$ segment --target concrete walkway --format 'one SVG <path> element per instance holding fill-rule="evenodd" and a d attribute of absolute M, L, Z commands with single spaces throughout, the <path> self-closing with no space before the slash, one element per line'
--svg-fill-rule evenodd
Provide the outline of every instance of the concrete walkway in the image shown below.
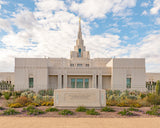
<path fill-rule="evenodd" d="M 159 128 L 160 126 L 160 118 L 57 118 L 39 117 L 0 117 L 0 128 Z"/>

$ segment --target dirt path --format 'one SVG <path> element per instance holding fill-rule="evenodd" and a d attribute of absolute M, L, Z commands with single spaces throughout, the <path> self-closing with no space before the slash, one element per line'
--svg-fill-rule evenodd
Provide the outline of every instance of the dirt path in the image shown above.
<path fill-rule="evenodd" d="M 0 117 L 0 128 L 159 128 L 160 124 L 160 118 L 58 118 L 40 117 Z"/>

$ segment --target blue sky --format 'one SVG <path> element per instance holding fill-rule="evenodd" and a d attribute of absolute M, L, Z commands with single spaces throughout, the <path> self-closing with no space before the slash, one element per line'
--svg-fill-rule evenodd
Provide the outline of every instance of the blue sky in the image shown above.
<path fill-rule="evenodd" d="M 63 0 L 0 0 L 0 71 L 14 71 L 14 61 L 15 57 L 61 57 L 70 58 L 70 50 L 73 50 L 77 36 L 78 26 L 78 17 L 81 17 L 82 21 L 82 30 L 84 42 L 87 48 L 90 52 L 92 58 L 100 57 L 105 58 L 119 57 L 126 58 L 146 58 L 146 72 L 160 72 L 160 7 L 160 0 Z"/>

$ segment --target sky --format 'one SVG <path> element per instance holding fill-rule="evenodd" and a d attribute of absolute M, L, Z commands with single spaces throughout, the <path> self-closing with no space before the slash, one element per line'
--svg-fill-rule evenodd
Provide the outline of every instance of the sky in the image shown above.
<path fill-rule="evenodd" d="M 0 72 L 14 72 L 15 58 L 43 58 L 47 57 L 54 58 L 70 58 L 70 51 L 73 50 L 77 38 L 79 18 L 81 16 L 82 32 L 85 46 L 90 53 L 91 58 L 145 58 L 146 64 L 146 72 L 160 72 L 160 0 L 0 0 Z"/>

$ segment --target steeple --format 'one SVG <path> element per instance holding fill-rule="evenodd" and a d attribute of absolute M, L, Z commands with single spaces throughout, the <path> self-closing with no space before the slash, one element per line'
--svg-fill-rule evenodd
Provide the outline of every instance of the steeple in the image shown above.
<path fill-rule="evenodd" d="M 81 23 L 81 18 L 79 18 L 79 24 L 78 37 L 76 41 L 76 46 L 74 46 L 74 51 L 71 51 L 71 59 L 76 58 L 82 58 L 85 59 L 83 58 L 89 59 L 89 53 L 90 52 L 86 51 L 86 47 L 84 46 L 84 42 L 82 38 Z"/>
<path fill-rule="evenodd" d="M 81 18 L 79 16 L 79 28 L 78 35 L 78 39 L 82 39 L 82 35 L 81 28 Z"/>

